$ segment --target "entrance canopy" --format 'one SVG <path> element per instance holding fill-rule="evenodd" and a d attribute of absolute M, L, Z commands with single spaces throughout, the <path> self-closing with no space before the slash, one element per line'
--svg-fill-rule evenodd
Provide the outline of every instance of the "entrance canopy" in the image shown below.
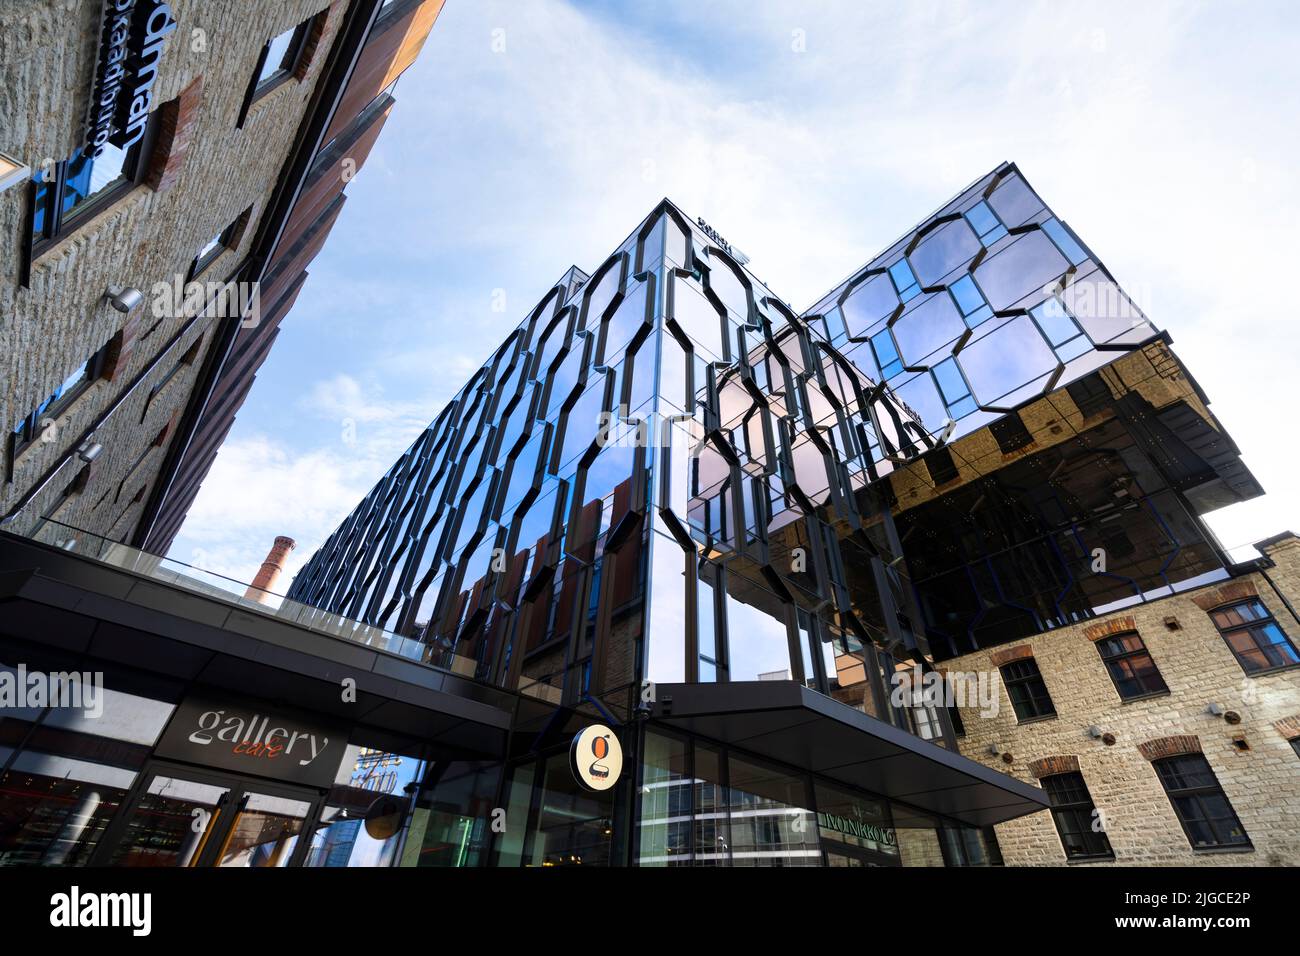
<path fill-rule="evenodd" d="M 996 824 L 1043 809 L 1049 804 L 1043 791 L 920 738 L 792 681 L 755 681 L 724 684 L 657 684 L 653 721 L 749 751 L 822 776 L 976 826 Z M 908 826 L 906 808 L 895 808 L 895 825 Z"/>

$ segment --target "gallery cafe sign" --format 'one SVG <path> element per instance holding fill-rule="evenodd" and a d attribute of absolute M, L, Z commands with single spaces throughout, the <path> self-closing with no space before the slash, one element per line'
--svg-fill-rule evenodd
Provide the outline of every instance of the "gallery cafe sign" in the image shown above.
<path fill-rule="evenodd" d="M 621 745 L 614 731 L 606 725 L 595 724 L 587 727 L 574 736 L 570 749 L 570 770 L 576 780 L 584 789 L 594 792 L 610 790 L 618 780 L 621 774 L 623 759 Z"/>
<path fill-rule="evenodd" d="M 315 720 L 261 705 L 206 696 L 187 698 L 176 710 L 156 749 L 157 756 L 228 770 L 325 788 L 333 784 L 346 749 L 347 732 L 339 727 L 324 726 Z"/>
<path fill-rule="evenodd" d="M 154 103 L 154 87 L 166 38 L 178 27 L 169 4 L 160 0 L 103 0 L 103 23 L 93 91 L 86 119 L 86 151 L 98 156 L 109 142 L 124 150 L 140 141 Z"/>

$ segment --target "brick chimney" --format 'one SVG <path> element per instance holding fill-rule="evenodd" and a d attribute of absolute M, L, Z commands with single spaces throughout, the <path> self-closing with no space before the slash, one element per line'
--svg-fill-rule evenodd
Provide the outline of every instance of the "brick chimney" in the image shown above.
<path fill-rule="evenodd" d="M 243 597 L 263 603 L 267 603 L 268 592 L 272 589 L 283 569 L 285 560 L 295 546 L 295 540 L 286 536 L 277 536 L 252 584 L 248 588 Z"/>

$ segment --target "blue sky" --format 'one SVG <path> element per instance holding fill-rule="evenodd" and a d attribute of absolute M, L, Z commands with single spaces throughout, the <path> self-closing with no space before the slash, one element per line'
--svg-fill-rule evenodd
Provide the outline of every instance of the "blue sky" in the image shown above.
<path fill-rule="evenodd" d="M 448 0 L 418 61 L 398 83 L 396 108 L 365 167 L 348 187 L 349 200 L 170 553 L 179 560 L 249 581 L 276 534 L 297 538 L 292 574 L 570 264 L 594 269 L 664 195 L 705 219 L 750 256 L 753 271 L 798 309 L 807 306 L 974 179 L 1006 160 L 1016 162 L 1047 203 L 1085 239 L 1183 357 L 1269 495 L 1212 515 L 1211 524 L 1230 549 L 1300 524 L 1295 432 L 1289 423 L 1300 356 L 1292 296 L 1300 191 L 1294 173 L 1300 134 L 1300 29 L 1290 3 L 981 3 L 609 2 Z"/>

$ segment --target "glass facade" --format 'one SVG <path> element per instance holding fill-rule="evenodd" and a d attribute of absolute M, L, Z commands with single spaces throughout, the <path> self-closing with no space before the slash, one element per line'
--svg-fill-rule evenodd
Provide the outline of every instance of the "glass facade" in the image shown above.
<path fill-rule="evenodd" d="M 1199 450 L 1218 427 L 1157 332 L 1086 247 L 1039 199 L 1013 165 L 992 171 L 801 315 L 765 286 L 713 232 L 665 201 L 590 275 L 575 267 L 559 280 L 298 573 L 285 604 L 306 623 L 313 607 L 388 633 L 428 664 L 516 694 L 536 710 L 514 729 L 516 744 L 500 763 L 443 765 L 414 789 L 411 836 L 383 860 L 412 865 L 887 865 L 907 860 L 978 866 L 999 861 L 990 834 L 703 739 L 645 729 L 632 719 L 657 686 L 775 682 L 800 685 L 940 748 L 956 749 L 950 712 L 915 693 L 897 694 L 899 674 L 1223 576 L 1224 557 L 1198 517 L 1232 495 L 1252 495 L 1251 476 L 1222 454 L 1207 465 Z M 597 795 L 578 788 L 565 763 L 564 730 L 596 717 L 617 727 L 637 769 L 635 787 Z M 358 828 L 338 801 L 311 840 L 309 860 L 351 859 L 346 840 Z M 1051 714 L 1050 698 L 1037 675 L 1020 675 L 1022 720 Z M 505 814 L 500 830 L 485 807 Z"/>

